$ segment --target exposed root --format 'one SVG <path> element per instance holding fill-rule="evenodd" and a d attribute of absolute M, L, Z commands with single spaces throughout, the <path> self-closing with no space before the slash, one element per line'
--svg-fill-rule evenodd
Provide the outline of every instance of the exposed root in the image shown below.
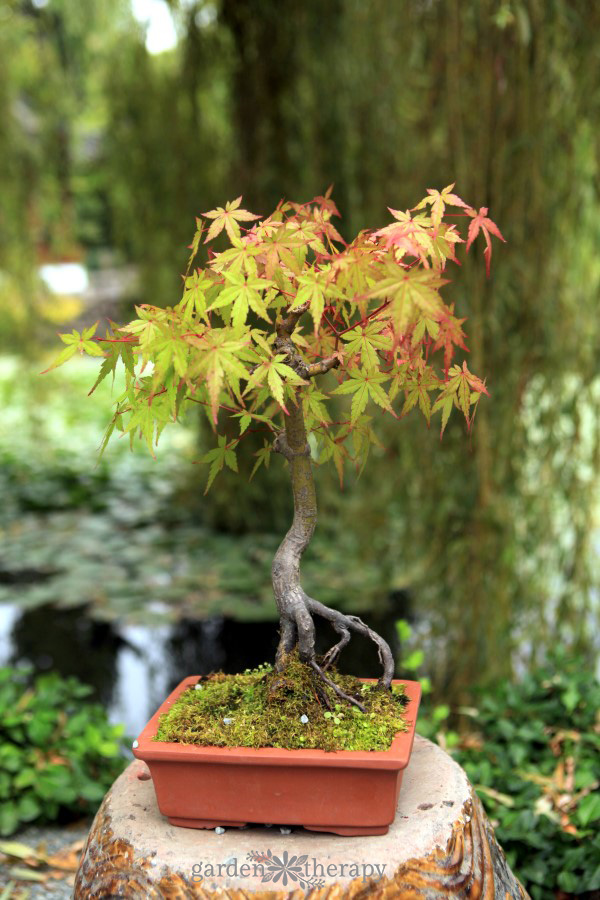
<path fill-rule="evenodd" d="M 328 677 L 314 660 L 310 660 L 308 663 L 321 679 L 342 699 L 355 706 L 363 712 L 365 712 L 365 707 L 355 698 L 347 694 L 343 691 Z"/>
<path fill-rule="evenodd" d="M 394 660 L 389 645 L 379 634 L 371 629 L 359 618 L 353 615 L 345 615 L 326 606 L 302 592 L 304 601 L 309 611 L 329 621 L 336 632 L 341 635 L 340 641 L 331 648 L 325 655 L 323 668 L 327 668 L 338 659 L 341 650 L 350 642 L 350 631 L 354 631 L 372 640 L 377 646 L 379 659 L 383 668 L 383 672 L 379 680 L 379 684 L 386 689 L 390 689 L 394 671 Z"/>
<path fill-rule="evenodd" d="M 288 614 L 281 622 L 281 634 L 276 663 L 276 671 L 284 674 L 288 656 L 293 647 L 297 645 L 300 659 L 312 668 L 322 681 L 330 687 L 340 698 L 364 711 L 362 704 L 355 698 L 342 691 L 326 674 L 326 670 L 332 666 L 338 658 L 342 650 L 349 642 L 352 630 L 369 638 L 377 645 L 380 661 L 384 670 L 379 680 L 379 686 L 389 690 L 394 672 L 394 663 L 390 648 L 386 641 L 357 617 L 343 614 L 330 608 L 308 596 L 303 590 L 295 591 L 294 602 L 287 603 Z M 315 614 L 329 621 L 341 638 L 325 655 L 321 666 L 317 663 L 315 653 L 315 628 L 313 618 Z"/>

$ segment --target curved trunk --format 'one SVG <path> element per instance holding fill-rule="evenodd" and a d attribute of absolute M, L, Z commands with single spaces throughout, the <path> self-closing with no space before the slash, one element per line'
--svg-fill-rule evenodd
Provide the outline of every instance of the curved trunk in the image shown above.
<path fill-rule="evenodd" d="M 272 566 L 272 578 L 275 597 L 280 617 L 281 637 L 275 665 L 279 668 L 284 665 L 286 656 L 297 642 L 302 661 L 309 661 L 314 653 L 314 626 L 305 604 L 299 573 L 301 556 L 309 543 L 316 527 L 317 517 L 316 493 L 301 401 L 297 394 L 297 403 L 285 418 L 285 432 L 278 437 L 277 448 L 289 462 L 294 502 L 294 516 L 292 524 L 276 553 Z"/>
<path fill-rule="evenodd" d="M 383 668 L 380 684 L 389 690 L 394 671 L 394 662 L 388 643 L 357 617 L 345 615 L 305 595 L 300 583 L 300 563 L 302 555 L 310 542 L 316 526 L 317 518 L 316 493 L 303 413 L 300 392 L 296 392 L 296 403 L 285 417 L 285 431 L 280 433 L 273 448 L 285 456 L 289 463 L 294 502 L 294 516 L 292 524 L 276 553 L 272 566 L 273 589 L 280 618 L 280 640 L 276 657 L 276 671 L 283 671 L 288 655 L 297 645 L 300 659 L 310 665 L 319 675 L 340 697 L 362 708 L 356 699 L 346 695 L 326 676 L 325 671 L 337 658 L 350 639 L 351 630 L 371 639 L 378 646 L 379 658 Z M 315 629 L 312 615 L 319 615 L 330 623 L 341 639 L 325 655 L 322 666 L 318 665 L 315 658 Z"/>

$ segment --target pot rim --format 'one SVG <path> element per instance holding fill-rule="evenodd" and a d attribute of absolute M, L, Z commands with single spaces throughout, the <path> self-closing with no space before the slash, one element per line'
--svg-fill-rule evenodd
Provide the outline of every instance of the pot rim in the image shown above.
<path fill-rule="evenodd" d="M 327 751 L 319 749 L 300 749 L 199 746 L 172 742 L 159 742 L 152 740 L 158 728 L 158 720 L 187 688 L 197 683 L 201 676 L 194 675 L 184 678 L 159 707 L 142 731 L 132 752 L 136 758 L 152 762 L 185 762 L 280 766 L 294 765 L 327 767 L 376 769 L 397 771 L 407 766 L 412 749 L 418 708 L 421 695 L 421 686 L 419 682 L 395 678 L 391 684 L 404 686 L 408 701 L 405 711 L 408 730 L 396 734 L 390 747 L 384 751 Z M 365 683 L 374 683 L 378 679 L 359 679 Z"/>

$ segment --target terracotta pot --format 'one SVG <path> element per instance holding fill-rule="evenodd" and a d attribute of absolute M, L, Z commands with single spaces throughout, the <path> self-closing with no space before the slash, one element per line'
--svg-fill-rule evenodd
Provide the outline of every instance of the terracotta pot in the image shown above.
<path fill-rule="evenodd" d="M 411 753 L 421 692 L 419 682 L 397 681 L 393 684 L 403 684 L 409 700 L 405 711 L 409 730 L 397 734 L 388 751 L 326 751 L 311 749 L 204 747 L 151 740 L 157 731 L 159 717 L 166 712 L 183 691 L 198 681 L 199 676 L 190 676 L 182 681 L 160 707 L 139 736 L 134 755 L 148 764 L 155 788 L 159 810 L 175 825 L 196 828 L 272 823 L 303 826 L 309 830 L 332 832 L 342 835 L 366 835 L 385 834 L 394 819 L 403 774 Z"/>

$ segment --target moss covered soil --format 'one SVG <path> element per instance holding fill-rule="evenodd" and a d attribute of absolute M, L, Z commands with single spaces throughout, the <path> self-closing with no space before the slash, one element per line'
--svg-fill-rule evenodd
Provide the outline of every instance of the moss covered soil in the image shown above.
<path fill-rule="evenodd" d="M 292 657 L 284 673 L 277 675 L 269 664 L 240 675 L 217 674 L 201 677 L 196 685 L 186 690 L 160 720 L 157 734 L 154 740 L 208 746 L 253 747 L 274 747 L 290 749 L 302 749 L 382 751 L 389 748 L 396 733 L 407 729 L 404 713 L 407 699 L 401 685 L 394 686 L 391 692 L 378 688 L 376 684 L 365 684 L 357 678 L 331 671 L 327 674 L 345 693 L 355 697 L 365 708 L 365 712 L 339 698 L 309 667 Z"/>

